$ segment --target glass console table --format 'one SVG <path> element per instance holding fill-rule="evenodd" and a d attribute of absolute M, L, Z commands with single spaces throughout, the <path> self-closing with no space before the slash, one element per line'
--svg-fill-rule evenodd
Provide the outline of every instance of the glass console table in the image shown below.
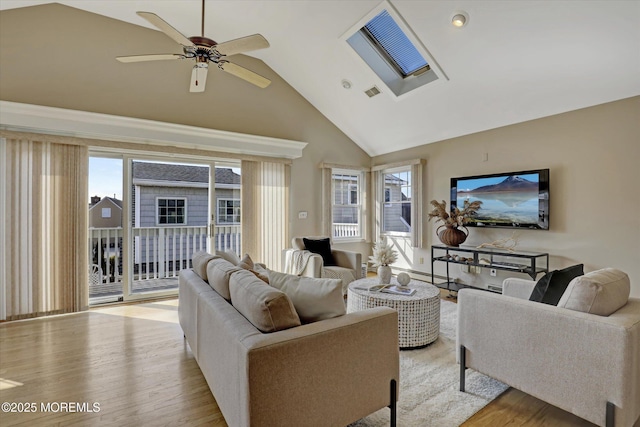
<path fill-rule="evenodd" d="M 526 274 L 535 280 L 537 274 L 549 272 L 549 254 L 538 252 L 512 251 L 503 249 L 489 248 L 478 248 L 470 246 L 462 246 L 458 247 L 443 245 L 431 245 L 431 278 L 434 285 L 452 291 L 457 291 L 462 288 L 474 286 L 451 282 L 449 265 L 454 264 L 508 271 Z M 446 262 L 446 282 L 435 284 L 434 267 L 435 262 Z M 488 289 L 497 292 L 497 289 Z"/>

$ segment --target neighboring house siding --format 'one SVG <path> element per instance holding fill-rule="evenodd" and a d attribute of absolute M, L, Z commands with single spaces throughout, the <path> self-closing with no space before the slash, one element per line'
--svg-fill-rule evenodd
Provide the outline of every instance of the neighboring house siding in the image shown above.
<path fill-rule="evenodd" d="M 206 226 L 208 213 L 208 190 L 204 188 L 166 187 L 153 187 L 139 186 L 140 199 L 139 213 L 140 221 L 137 227 L 147 227 L 166 226 L 170 227 L 181 226 Z M 157 224 L 157 198 L 186 198 L 186 224 Z"/>
<path fill-rule="evenodd" d="M 89 228 L 107 228 L 122 227 L 122 208 L 107 198 L 104 198 L 89 208 Z M 104 207 L 105 208 L 110 210 L 110 217 L 104 219 L 102 215 Z"/>
<path fill-rule="evenodd" d="M 402 203 L 386 203 L 386 200 L 383 206 L 384 212 L 383 218 L 384 222 L 384 231 L 405 232 L 410 232 L 410 228 L 405 221 L 403 221 Z M 403 201 L 411 201 L 402 196 L 400 187 L 396 185 L 387 185 L 385 187 L 385 191 L 389 189 L 390 195 L 389 201 L 396 202 Z"/>

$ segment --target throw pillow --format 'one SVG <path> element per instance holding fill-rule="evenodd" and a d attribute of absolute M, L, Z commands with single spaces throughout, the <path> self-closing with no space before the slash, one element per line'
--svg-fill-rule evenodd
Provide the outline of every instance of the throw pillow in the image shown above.
<path fill-rule="evenodd" d="M 221 258 L 217 258 L 209 262 L 207 268 L 207 272 L 209 279 L 209 285 L 220 295 L 228 301 L 232 300 L 229 288 L 230 277 L 234 273 L 241 270 L 240 268 Z"/>
<path fill-rule="evenodd" d="M 235 266 L 236 265 L 240 262 L 240 259 L 236 253 L 230 250 L 226 250 L 228 251 L 216 251 L 216 255 L 226 260 L 231 263 Z"/>
<path fill-rule="evenodd" d="M 579 264 L 560 270 L 555 270 L 546 274 L 537 282 L 531 295 L 529 300 L 552 305 L 557 305 L 569 284 L 575 277 L 584 275 L 583 264 Z"/>
<path fill-rule="evenodd" d="M 315 240 L 303 238 L 305 248 L 311 252 L 319 254 L 323 258 L 323 262 L 324 266 L 335 266 L 336 264 L 335 260 L 331 251 L 330 242 L 330 238 Z"/>
<path fill-rule="evenodd" d="M 323 279 L 294 276 L 273 271 L 269 271 L 269 284 L 287 294 L 291 300 L 300 318 L 303 323 L 308 323 L 340 316 L 344 315 L 346 311 L 343 295 L 342 286 L 342 281 L 338 279 Z"/>
<path fill-rule="evenodd" d="M 245 254 L 236 265 L 241 268 L 245 269 L 246 270 L 250 270 L 254 269 L 254 263 L 249 254 Z"/>
<path fill-rule="evenodd" d="M 210 254 L 205 251 L 197 251 L 192 256 L 192 263 L 193 271 L 201 278 L 205 281 L 208 281 L 207 268 L 208 263 L 213 259 L 218 258 L 217 256 Z"/>
<path fill-rule="evenodd" d="M 259 265 L 254 263 L 249 254 L 245 254 L 244 256 L 236 266 L 253 273 L 257 277 L 266 283 L 269 283 L 269 279 L 266 271 Z"/>
<path fill-rule="evenodd" d="M 285 293 L 264 283 L 248 271 L 240 270 L 231 275 L 230 288 L 232 305 L 250 322 L 261 332 L 273 332 L 299 326 L 301 322 L 291 301 Z"/>
<path fill-rule="evenodd" d="M 605 268 L 575 278 L 571 282 L 557 306 L 572 310 L 604 316 L 608 316 L 615 312 L 627 303 L 630 293 L 630 281 L 627 274 L 619 270 L 611 268 Z"/>

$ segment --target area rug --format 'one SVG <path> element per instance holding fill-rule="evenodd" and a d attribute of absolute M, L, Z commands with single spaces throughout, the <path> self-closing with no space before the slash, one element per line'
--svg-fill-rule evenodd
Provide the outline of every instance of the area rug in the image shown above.
<path fill-rule="evenodd" d="M 407 427 L 450 427 L 458 426 L 506 390 L 508 386 L 500 382 L 471 370 L 466 371 L 466 392 L 459 392 L 459 366 L 456 361 L 455 345 L 456 341 L 457 305 L 452 302 L 441 300 L 441 321 L 439 338 L 433 343 L 422 349 L 400 351 L 400 389 L 397 414 L 397 425 Z M 350 427 L 373 427 L 389 425 L 389 408 L 384 408 L 350 425 Z"/>

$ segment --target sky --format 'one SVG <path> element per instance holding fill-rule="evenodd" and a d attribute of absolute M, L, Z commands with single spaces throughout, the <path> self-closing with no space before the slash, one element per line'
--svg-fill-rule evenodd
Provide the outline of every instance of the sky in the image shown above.
<path fill-rule="evenodd" d="M 89 185 L 88 183 L 89 192 L 88 197 L 96 196 L 105 197 L 113 197 L 122 200 L 122 168 L 123 163 L 122 159 L 115 159 L 96 157 L 89 157 Z"/>

